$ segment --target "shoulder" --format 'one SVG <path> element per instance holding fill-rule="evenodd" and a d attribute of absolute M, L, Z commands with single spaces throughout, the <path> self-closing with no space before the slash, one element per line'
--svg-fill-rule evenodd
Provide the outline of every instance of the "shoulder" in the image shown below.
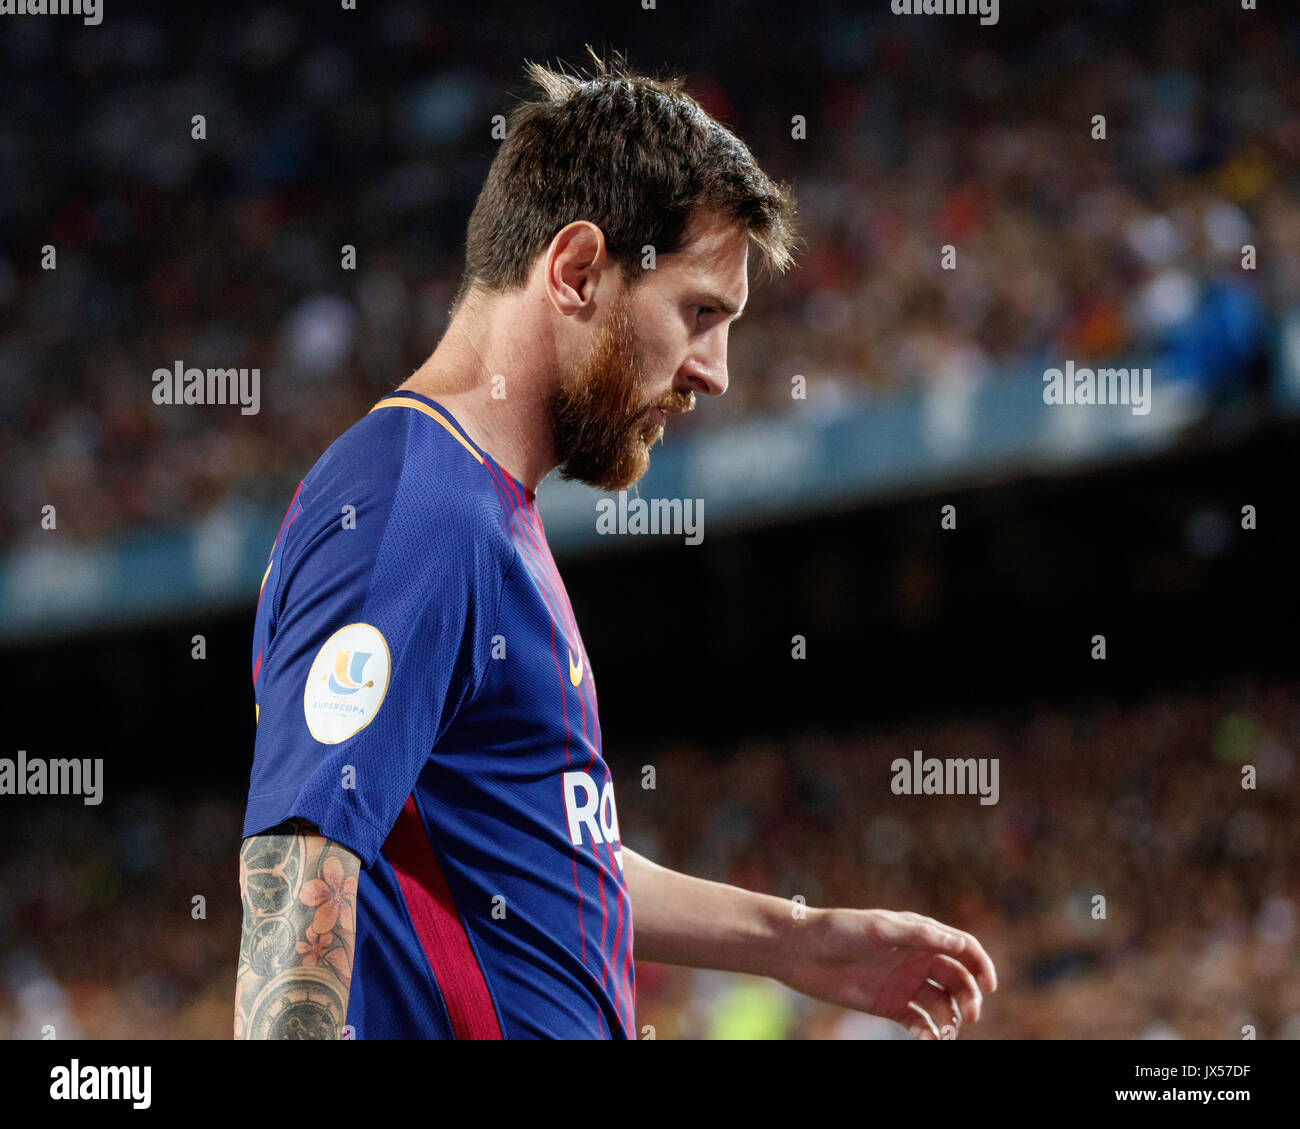
<path fill-rule="evenodd" d="M 377 569 L 419 577 L 443 571 L 486 580 L 509 566 L 514 552 L 502 501 L 493 478 L 477 452 L 450 421 L 441 422 L 422 411 L 394 405 L 369 412 L 331 445 L 302 482 L 299 552 L 345 560 L 349 571 Z"/>

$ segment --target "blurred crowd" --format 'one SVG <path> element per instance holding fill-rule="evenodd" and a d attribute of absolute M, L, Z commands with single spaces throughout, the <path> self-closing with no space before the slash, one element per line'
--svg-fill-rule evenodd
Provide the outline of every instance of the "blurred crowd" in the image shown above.
<path fill-rule="evenodd" d="M 60 529 L 82 539 L 184 523 L 220 507 L 282 506 L 323 447 L 418 366 L 437 342 L 461 271 L 464 225 L 492 154 L 491 121 L 520 91 L 524 58 L 581 60 L 581 39 L 607 38 L 643 70 L 682 69 L 705 107 L 740 133 L 769 172 L 795 187 L 808 246 L 795 272 L 754 292 L 750 313 L 732 335 L 729 395 L 680 422 L 689 430 L 758 413 L 837 410 L 920 387 L 944 393 L 1004 374 L 1087 360 L 1151 358 L 1213 406 L 1258 384 L 1274 314 L 1300 301 L 1300 79 L 1297 19 L 1206 3 L 1053 6 L 981 29 L 964 20 L 893 19 L 885 6 L 772 3 L 645 13 L 635 5 L 591 31 L 544 19 L 518 0 L 460 10 L 402 0 L 355 13 L 274 6 L 123 6 L 93 29 L 54 20 L 14 20 L 0 44 L 0 548 L 40 536 L 41 507 L 56 505 Z M 261 369 L 261 413 L 216 406 L 182 410 L 152 403 L 154 370 L 189 365 Z M 808 377 L 808 399 L 791 399 L 792 375 Z M 1256 270 L 1242 270 L 1244 245 L 1257 248 Z M 955 248 L 954 270 L 942 270 L 943 246 Z M 202 114 L 207 137 L 192 139 L 193 117 Z M 344 246 L 355 247 L 356 269 L 343 269 Z"/>
<path fill-rule="evenodd" d="M 646 749 L 639 755 L 656 769 L 652 791 L 638 761 L 617 765 L 621 824 L 627 845 L 672 868 L 819 905 L 908 909 L 976 934 L 998 965 L 1000 984 L 972 1038 L 1244 1038 L 1300 1038 L 1300 685 L 1245 681 L 1202 695 L 1166 695 L 1134 704 L 1033 710 L 1020 717 L 958 720 L 834 737 L 819 735 L 721 748 Z M 53 1038 L 230 1037 L 240 916 L 236 870 L 243 799 L 137 795 L 97 809 L 40 801 L 0 828 L 0 1038 Z M 907 1038 L 898 1025 L 804 999 L 769 980 L 638 963 L 637 1023 L 658 1038 Z M 895 796 L 890 763 L 920 748 L 926 757 L 998 757 L 1000 800 L 985 807 L 976 796 Z M 1243 788 L 1243 768 L 1253 769 L 1254 788 Z"/>
<path fill-rule="evenodd" d="M 1300 761 L 1300 702 L 1294 685 L 1240 684 L 1203 697 L 1162 697 L 1128 707 L 1106 705 L 1073 712 L 1038 710 L 1026 717 L 913 726 L 850 738 L 747 745 L 719 764 L 698 749 L 673 749 L 655 756 L 657 789 L 621 788 L 620 813 L 629 846 L 673 868 L 818 905 L 903 909 L 931 916 L 977 935 L 999 968 L 999 988 L 971 1036 L 999 1038 L 1241 1038 L 1249 1025 L 1259 1038 L 1300 1038 Z M 813 1003 L 768 981 L 640 965 L 637 1023 L 654 1025 L 660 1037 L 906 1038 L 896 1024 Z M 999 758 L 1001 794 L 996 805 L 982 806 L 977 796 L 894 795 L 891 764 L 917 749 L 927 757 Z M 1245 765 L 1255 767 L 1255 789 L 1242 788 Z"/>

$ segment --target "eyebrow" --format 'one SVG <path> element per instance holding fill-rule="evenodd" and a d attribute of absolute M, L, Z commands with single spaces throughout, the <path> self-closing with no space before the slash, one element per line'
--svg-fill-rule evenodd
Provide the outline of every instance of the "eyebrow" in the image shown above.
<path fill-rule="evenodd" d="M 715 295 L 704 295 L 704 304 L 710 305 L 716 307 L 729 316 L 731 316 L 738 320 L 743 316 L 743 311 L 722 298 Z"/>

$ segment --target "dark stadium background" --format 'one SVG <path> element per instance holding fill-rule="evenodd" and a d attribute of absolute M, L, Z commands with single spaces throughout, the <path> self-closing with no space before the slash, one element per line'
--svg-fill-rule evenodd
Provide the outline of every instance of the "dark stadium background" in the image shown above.
<path fill-rule="evenodd" d="M 164 538 L 231 503 L 277 520 L 295 484 L 331 438 L 424 359 L 441 330 L 470 206 L 491 156 L 489 117 L 508 108 L 525 59 L 581 61 L 584 42 L 623 48 L 637 68 L 685 71 L 695 92 L 799 195 L 810 247 L 788 279 L 753 286 L 752 311 L 733 333 L 730 392 L 698 409 L 669 447 L 796 412 L 772 347 L 795 339 L 815 398 L 824 369 L 845 413 L 935 393 L 888 350 L 946 326 L 940 273 L 910 281 L 894 321 L 815 332 L 825 301 L 909 260 L 875 233 L 892 223 L 932 249 L 991 230 L 984 254 L 1027 244 L 1063 297 L 1037 327 L 1020 324 L 1010 301 L 960 333 L 984 358 L 967 376 L 983 388 L 1074 359 L 1180 355 L 1130 315 L 1149 294 L 1141 260 L 1080 204 L 1109 181 L 1164 219 L 1209 187 L 1248 221 L 1262 269 L 1238 280 L 1254 301 L 1260 330 L 1247 349 L 1200 349 L 1205 410 L 1151 449 L 1114 448 L 1062 461 L 1013 459 L 778 505 L 710 527 L 699 547 L 671 538 L 576 539 L 556 552 L 596 675 L 606 755 L 617 777 L 623 839 L 665 864 L 815 903 L 916 909 L 977 933 L 998 964 L 1002 986 L 972 1037 L 1239 1037 L 1300 1038 L 1300 665 L 1297 661 L 1296 408 L 1292 336 L 1300 308 L 1298 20 L 1210 3 L 1002 5 L 998 26 L 889 16 L 887 2 L 622 6 L 361 3 L 361 13 L 279 6 L 107 3 L 102 28 L 0 26 L 0 472 L 0 545 L 12 567 L 0 664 L 7 693 L 4 755 L 104 757 L 106 802 L 0 797 L 0 1038 L 38 1038 L 44 1024 L 91 1037 L 229 1037 L 239 919 L 236 857 L 253 740 L 249 639 L 256 586 L 118 617 L 112 611 L 16 619 L 17 566 L 41 539 L 40 506 L 58 504 L 62 536 L 93 556 L 126 535 Z M 898 1037 L 902 1030 L 800 1000 L 764 982 L 640 965 L 637 1017 L 663 1037 Z M 390 288 L 396 276 L 411 292 L 398 333 L 363 316 L 340 361 L 296 386 L 276 335 L 311 295 L 333 295 L 364 309 L 363 283 Z M 161 421 L 148 396 L 152 369 L 208 350 L 262 364 L 264 413 Z M 1002 800 L 891 796 L 888 763 L 916 748 L 931 756 L 999 756 Z M 1029 153 L 1024 176 L 985 178 L 983 162 L 1007 123 L 1029 123 L 1060 145 L 1053 162 Z M 326 270 L 343 242 L 387 273 L 366 280 Z M 871 202 L 860 223 L 819 213 L 837 192 Z M 1172 265 L 1202 286 L 1222 267 L 1190 251 Z M 190 114 L 206 111 L 216 143 L 188 156 Z M 1106 113 L 1113 138 L 1100 156 L 1086 134 L 1092 113 Z M 37 269 L 46 242 L 66 256 L 53 281 Z M 1024 261 L 1011 251 L 988 269 L 993 288 Z M 789 140 L 792 113 L 810 116 L 810 140 Z M 1243 763 L 1259 766 L 1259 790 L 1240 789 Z M 1108 920 L 1088 917 L 1092 894 L 1108 895 Z M 1092 635 L 1107 636 L 1107 660 L 1089 658 Z M 958 529 L 940 529 L 942 506 L 956 506 Z M 807 638 L 807 659 L 791 661 L 791 636 Z M 208 898 L 207 920 L 191 919 L 194 895 Z"/>

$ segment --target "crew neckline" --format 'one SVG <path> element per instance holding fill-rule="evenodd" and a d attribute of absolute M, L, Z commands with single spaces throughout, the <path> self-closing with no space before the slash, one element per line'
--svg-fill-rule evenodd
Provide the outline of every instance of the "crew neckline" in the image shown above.
<path fill-rule="evenodd" d="M 530 505 L 535 502 L 536 494 L 502 466 L 491 454 L 478 445 L 455 415 L 443 404 L 423 394 L 407 389 L 397 389 L 381 397 L 381 402 L 388 399 L 408 397 L 419 401 L 438 411 L 456 430 L 458 435 L 483 459 L 488 461 L 515 485 Z"/>

